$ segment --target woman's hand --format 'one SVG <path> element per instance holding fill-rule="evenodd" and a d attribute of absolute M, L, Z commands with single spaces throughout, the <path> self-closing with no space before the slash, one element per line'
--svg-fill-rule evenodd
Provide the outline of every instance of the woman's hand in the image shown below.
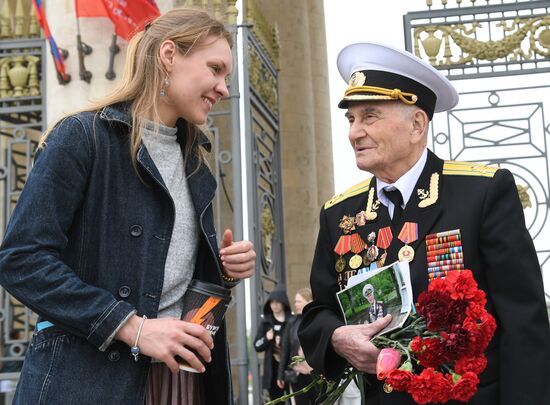
<path fill-rule="evenodd" d="M 174 357 L 179 356 L 193 368 L 204 373 L 205 368 L 201 361 L 210 362 L 213 345 L 213 340 L 207 329 L 198 324 L 187 322 L 174 318 L 160 318 L 158 319 L 145 319 L 137 345 L 140 349 L 141 354 L 163 361 L 173 373 L 177 373 L 179 369 L 179 364 Z M 136 337 L 142 318 L 135 314 L 129 321 L 125 323 L 115 336 L 116 339 L 122 341 L 131 347 L 135 344 Z"/>
<path fill-rule="evenodd" d="M 252 242 L 248 241 L 233 241 L 233 235 L 231 229 L 226 229 L 223 235 L 220 252 L 219 252 L 223 267 L 224 274 L 228 277 L 239 279 L 243 279 L 251 277 L 254 273 L 254 266 L 256 254 L 254 250 Z"/>

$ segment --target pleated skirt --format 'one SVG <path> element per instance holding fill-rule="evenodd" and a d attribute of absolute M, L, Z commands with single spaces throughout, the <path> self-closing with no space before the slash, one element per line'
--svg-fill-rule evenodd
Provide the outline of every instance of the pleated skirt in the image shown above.
<path fill-rule="evenodd" d="M 176 374 L 173 374 L 164 363 L 152 363 L 148 379 L 146 390 L 146 398 L 145 405 L 204 405 L 204 394 L 201 374 L 188 372 L 183 370 Z"/>

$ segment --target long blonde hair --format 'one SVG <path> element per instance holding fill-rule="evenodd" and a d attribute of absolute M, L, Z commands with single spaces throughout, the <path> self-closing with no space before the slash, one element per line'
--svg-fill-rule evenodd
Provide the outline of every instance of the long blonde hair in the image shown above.
<path fill-rule="evenodd" d="M 132 121 L 130 133 L 130 150 L 134 167 L 136 166 L 137 153 L 141 143 L 141 134 L 146 115 L 152 111 L 154 117 L 159 117 L 159 93 L 167 74 L 160 58 L 160 45 L 167 40 L 172 40 L 180 52 L 185 55 L 199 42 L 209 36 L 216 36 L 226 39 L 232 49 L 233 43 L 232 35 L 225 28 L 222 22 L 217 20 L 204 10 L 186 7 L 179 7 L 171 10 L 158 17 L 143 31 L 136 34 L 130 41 L 127 50 L 125 68 L 121 81 L 111 93 L 80 111 L 97 111 L 114 104 L 125 102 L 129 102 Z M 204 161 L 203 153 L 196 141 L 200 129 L 195 125 L 188 123 L 188 133 L 186 138 L 185 153 L 186 160 L 191 153 L 195 153 L 199 159 L 199 163 Z M 42 138 L 39 147 L 43 146 L 51 130 L 48 130 Z"/>

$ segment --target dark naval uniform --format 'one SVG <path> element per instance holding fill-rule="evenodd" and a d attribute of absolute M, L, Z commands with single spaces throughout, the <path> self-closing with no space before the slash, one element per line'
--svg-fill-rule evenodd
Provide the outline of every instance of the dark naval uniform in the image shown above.
<path fill-rule="evenodd" d="M 419 293 L 427 289 L 429 277 L 425 235 L 459 230 L 461 245 L 461 260 L 464 268 L 471 269 L 479 287 L 487 293 L 487 308 L 497 320 L 496 332 L 486 352 L 488 363 L 486 370 L 480 376 L 478 391 L 469 403 L 477 405 L 550 404 L 550 333 L 539 264 L 532 240 L 525 226 L 524 216 L 513 177 L 509 171 L 465 162 L 445 162 L 428 151 L 428 159 L 400 220 L 392 230 L 393 238 L 386 249 L 379 249 L 377 258 L 381 266 L 382 255 L 386 252 L 385 265 L 398 260 L 398 253 L 405 244 L 397 237 L 405 223 L 418 223 L 418 239 L 407 244 L 414 250 L 414 259 L 410 262 L 411 276 L 415 303 Z M 376 239 L 371 243 L 376 245 L 381 229 L 392 226 L 387 208 L 377 201 L 376 179 L 372 178 L 331 199 L 320 211 L 320 228 L 310 279 L 314 301 L 305 308 L 299 334 L 308 363 L 329 378 L 336 378 L 343 370 L 347 362 L 335 353 L 330 343 L 333 330 L 345 324 L 335 295 L 358 270 L 350 267 L 350 260 L 356 253 L 339 254 L 334 252 L 344 231 L 341 226 L 343 217 L 353 217 L 362 212 L 368 215 L 364 224 L 344 229 L 350 234 L 359 234 L 368 247 L 369 234 L 375 233 Z M 391 405 L 414 404 L 412 398 L 406 393 L 385 394 L 375 376 L 369 375 L 366 382 L 365 393 L 367 404 Z M 517 386 L 529 386 L 527 390 L 518 390 Z M 367 256 L 365 249 L 358 255 Z"/>

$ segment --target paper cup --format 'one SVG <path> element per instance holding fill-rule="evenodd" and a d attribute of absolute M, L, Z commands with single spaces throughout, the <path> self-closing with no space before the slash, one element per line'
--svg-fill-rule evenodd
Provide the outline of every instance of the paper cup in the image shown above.
<path fill-rule="evenodd" d="M 228 306 L 231 300 L 231 290 L 218 285 L 202 281 L 192 280 L 188 287 L 183 299 L 183 310 L 181 319 L 185 321 L 199 324 L 205 327 L 210 333 L 214 337 L 220 326 Z M 193 368 L 182 359 L 178 357 L 180 364 L 180 369 L 192 372 L 199 372 Z"/>

